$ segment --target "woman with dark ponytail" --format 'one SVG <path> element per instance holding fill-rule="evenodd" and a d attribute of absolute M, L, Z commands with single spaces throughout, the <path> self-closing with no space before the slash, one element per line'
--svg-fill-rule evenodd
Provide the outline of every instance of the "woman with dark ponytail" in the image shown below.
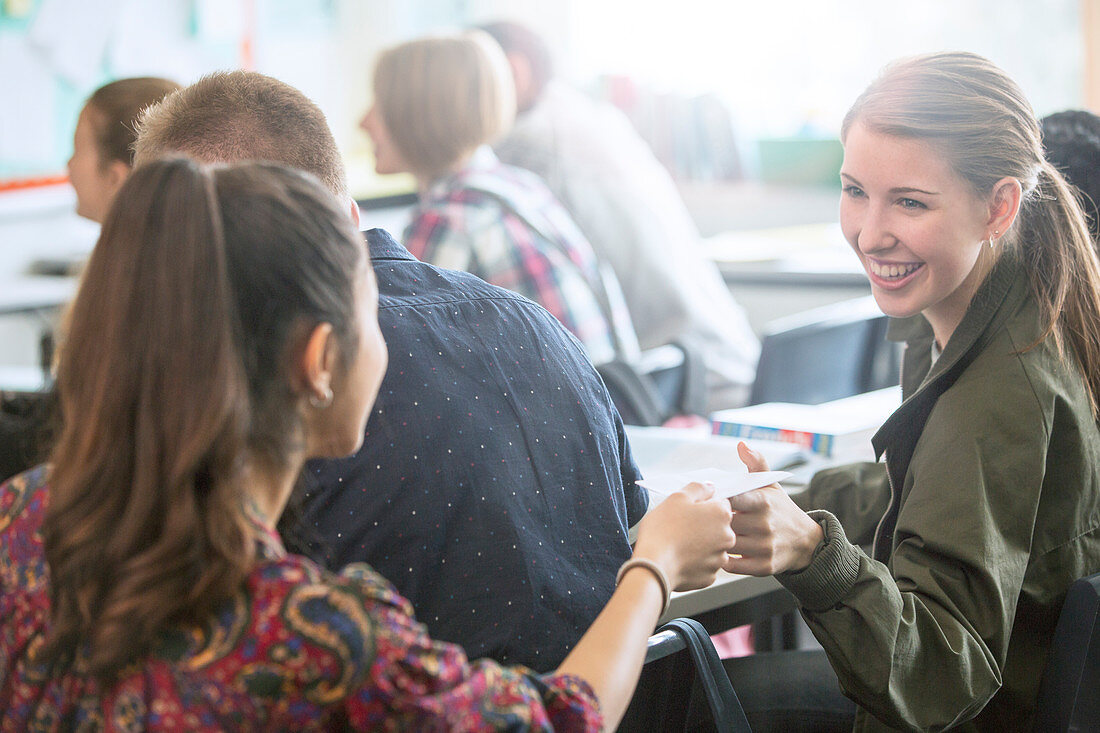
<path fill-rule="evenodd" d="M 394 588 L 364 564 L 335 575 L 285 551 L 274 528 L 306 458 L 345 455 L 357 449 L 388 358 L 376 319 L 377 292 L 366 250 L 343 205 L 308 175 L 265 163 L 211 168 L 177 159 L 141 166 L 122 187 L 86 269 L 59 354 L 58 391 L 65 420 L 50 463 L 0 485 L 0 730 L 244 730 L 592 728 L 617 724 L 638 678 L 648 638 L 672 587 L 699 587 L 712 581 L 733 542 L 728 502 L 695 483 L 643 519 L 635 552 L 605 610 L 554 675 L 467 660 L 459 647 L 431 641 Z"/>
<path fill-rule="evenodd" d="M 841 228 L 864 266 L 879 307 L 892 317 L 891 336 L 906 343 L 902 377 L 903 403 L 873 438 L 891 500 L 876 532 L 871 557 L 849 542 L 838 519 L 828 511 L 803 512 L 776 486 L 734 498 L 735 572 L 774 575 L 794 593 L 846 696 L 854 701 L 857 730 L 962 728 L 994 731 L 1031 729 L 1039 683 L 1065 592 L 1074 579 L 1100 570 L 1100 268 L 1076 196 L 1044 157 L 1038 122 L 1019 87 L 991 62 L 970 53 L 941 53 L 902 60 L 888 67 L 856 101 L 843 122 Z M 790 701 L 760 699 L 755 722 L 752 695 L 739 690 L 755 730 L 768 730 L 770 721 L 792 731 Z M 758 659 L 729 665 L 736 683 Z M 749 468 L 763 468 L 760 456 L 741 449 Z M 833 485 L 843 480 L 843 469 L 829 475 Z M 852 480 L 868 467 L 852 467 Z M 825 691 L 825 674 L 813 682 Z"/>

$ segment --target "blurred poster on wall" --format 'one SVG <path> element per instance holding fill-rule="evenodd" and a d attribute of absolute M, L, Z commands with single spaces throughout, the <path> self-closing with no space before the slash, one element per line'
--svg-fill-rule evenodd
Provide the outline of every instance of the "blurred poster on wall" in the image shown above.
<path fill-rule="evenodd" d="M 49 65 L 55 74 L 77 88 L 91 86 L 99 79 L 105 53 L 122 0 L 98 0 L 91 2 L 84 0 L 41 0 L 41 5 L 28 33 L 28 42 Z"/>
<path fill-rule="evenodd" d="M 48 68 L 24 39 L 18 36 L 0 35 L 0 69 L 5 70 L 0 76 L 0 99 L 6 100 L 4 113 L 0 115 L 0 177 L 7 175 L 19 175 L 40 170 L 42 161 L 50 161 L 54 157 L 54 135 L 56 112 L 53 77 Z"/>

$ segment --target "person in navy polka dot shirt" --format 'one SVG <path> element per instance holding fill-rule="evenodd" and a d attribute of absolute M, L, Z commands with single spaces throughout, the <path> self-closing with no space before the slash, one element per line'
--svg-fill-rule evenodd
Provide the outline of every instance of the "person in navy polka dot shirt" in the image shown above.
<path fill-rule="evenodd" d="M 631 554 L 626 531 L 644 515 L 648 503 L 618 415 L 603 384 L 578 341 L 546 310 L 521 296 L 472 276 L 419 262 L 385 232 L 375 228 L 365 233 L 379 287 L 379 322 L 389 349 L 389 367 L 368 423 L 362 449 L 350 458 L 308 463 L 299 488 L 300 512 L 296 526 L 281 525 L 289 549 L 305 550 L 334 570 L 354 561 L 367 561 L 409 599 L 433 638 L 463 644 L 471 658 L 486 656 L 543 671 L 555 668 L 613 594 L 616 570 Z M 136 146 L 138 164 L 174 151 L 212 162 L 262 158 L 306 169 L 348 201 L 353 218 L 360 212 L 347 195 L 344 169 L 322 112 L 296 89 L 261 74 L 235 72 L 210 77 L 172 96 L 143 116 Z"/>

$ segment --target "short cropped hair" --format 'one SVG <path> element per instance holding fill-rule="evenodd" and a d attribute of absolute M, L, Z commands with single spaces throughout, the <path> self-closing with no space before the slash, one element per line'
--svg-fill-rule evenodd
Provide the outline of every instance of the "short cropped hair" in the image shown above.
<path fill-rule="evenodd" d="M 545 87 L 555 74 L 553 56 L 547 43 L 541 36 L 528 27 L 512 21 L 497 21 L 477 27 L 491 36 L 502 48 L 506 55 L 519 55 L 526 59 L 531 72 L 532 93 L 535 99 L 540 97 Z"/>
<path fill-rule="evenodd" d="M 102 165 L 116 160 L 132 166 L 134 156 L 132 147 L 136 137 L 135 123 L 144 109 L 160 100 L 166 95 L 180 89 L 180 84 L 167 79 L 155 77 L 136 77 L 117 80 L 98 88 L 89 98 L 85 106 L 90 112 L 93 131 Z"/>
<path fill-rule="evenodd" d="M 479 146 L 493 141 L 509 129 L 515 115 L 515 92 L 509 65 L 499 45 L 483 32 L 472 31 L 452 36 L 433 36 L 404 43 L 380 53 L 374 71 L 374 102 L 392 141 L 414 174 L 431 178 L 438 177 Z"/>
<path fill-rule="evenodd" d="M 142 164 L 173 154 L 181 154 L 205 162 L 227 162 L 254 160 L 274 162 L 311 173 L 338 197 L 347 198 L 346 171 L 327 121 L 321 109 L 297 89 L 277 79 L 255 72 L 239 70 L 213 73 L 167 97 L 144 113 L 138 123 L 138 138 L 135 144 L 136 162 Z"/>
<path fill-rule="evenodd" d="M 1061 172 L 1068 182 L 1077 188 L 1083 198 L 1082 202 L 1091 235 L 1094 241 L 1100 240 L 1100 217 L 1097 210 L 1100 205 L 1100 116 L 1084 110 L 1068 110 L 1049 115 L 1041 119 L 1042 142 L 1048 161 Z"/>

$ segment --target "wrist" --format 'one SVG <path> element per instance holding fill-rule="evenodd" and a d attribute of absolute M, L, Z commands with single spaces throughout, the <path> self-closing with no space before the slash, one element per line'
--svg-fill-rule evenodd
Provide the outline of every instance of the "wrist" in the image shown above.
<path fill-rule="evenodd" d="M 664 614 L 668 607 L 670 600 L 670 595 L 672 587 L 666 574 L 659 564 L 648 558 L 635 555 L 622 564 L 616 576 L 616 587 L 620 584 L 628 573 L 639 575 L 643 572 L 656 581 L 659 586 L 662 600 L 662 606 L 660 616 Z"/>
<path fill-rule="evenodd" d="M 809 566 L 820 549 L 824 546 L 826 538 L 822 525 L 807 515 L 807 532 L 804 536 L 796 567 L 792 568 L 795 572 L 803 570 Z"/>
<path fill-rule="evenodd" d="M 669 544 L 652 543 L 639 543 L 635 545 L 630 559 L 642 558 L 656 564 L 660 569 L 669 583 L 670 590 L 674 590 L 680 582 L 681 564 L 675 552 Z"/>

